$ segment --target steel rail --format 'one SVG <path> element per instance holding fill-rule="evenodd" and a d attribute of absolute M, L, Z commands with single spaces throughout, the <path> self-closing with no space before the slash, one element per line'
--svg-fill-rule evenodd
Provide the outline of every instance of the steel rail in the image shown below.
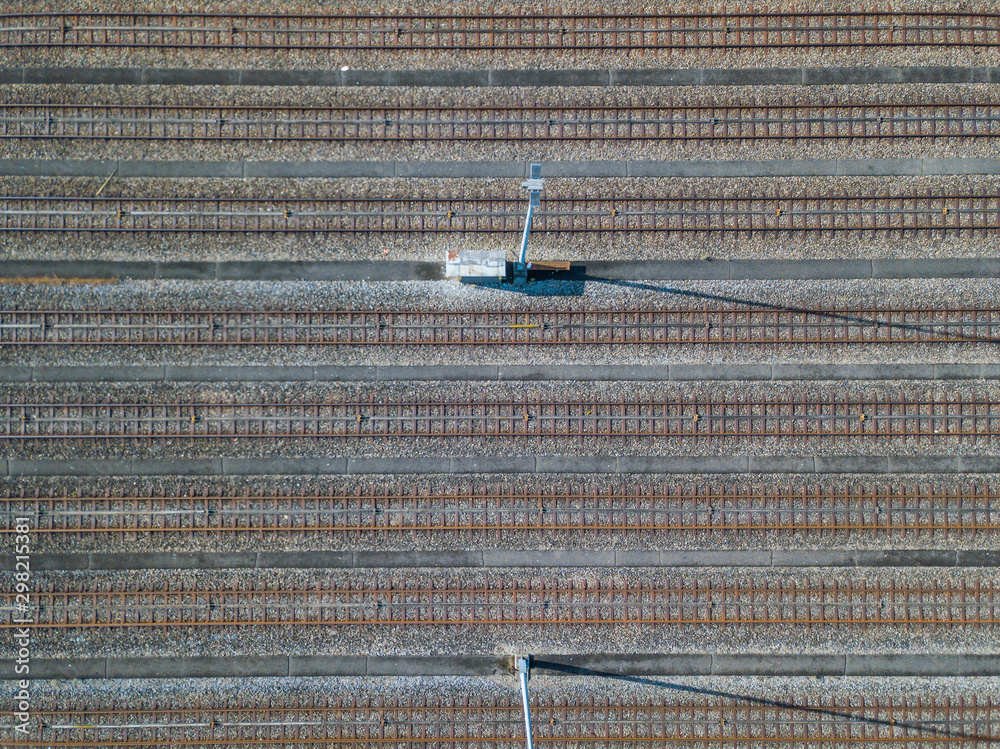
<path fill-rule="evenodd" d="M 194 747 L 376 745 L 499 746 L 514 747 L 523 735 L 516 704 L 508 697 L 431 697 L 420 695 L 350 698 L 313 695 L 298 698 L 285 696 L 264 700 L 199 697 L 183 708 L 165 709 L 147 700 L 137 700 L 127 708 L 77 701 L 57 710 L 43 708 L 32 713 L 38 722 L 24 746 L 105 747 L 189 746 Z M 659 745 L 699 741 L 722 745 L 744 745 L 751 742 L 782 744 L 805 742 L 844 747 L 868 740 L 882 744 L 937 745 L 995 740 L 997 732 L 997 705 L 971 695 L 958 698 L 912 698 L 903 703 L 875 699 L 809 698 L 800 703 L 744 697 L 653 700 L 626 696 L 582 699 L 532 697 L 531 710 L 537 717 L 537 742 L 566 744 Z"/>
<path fill-rule="evenodd" d="M 169 582 L 162 586 L 111 587 L 113 582 L 62 580 L 48 584 L 47 589 L 33 593 L 30 613 L 18 604 L 9 584 L 0 594 L 0 611 L 10 612 L 0 623 L 0 630 L 24 627 L 36 632 L 70 629 L 150 629 L 299 626 L 330 626 L 613 625 L 697 625 L 886 626 L 908 628 L 992 628 L 1000 624 L 1000 592 L 990 578 L 971 577 L 961 580 L 906 584 L 847 581 L 804 582 L 791 577 L 761 583 L 725 583 L 702 576 L 640 586 L 592 580 L 554 583 L 515 579 L 480 587 L 457 579 L 368 586 L 358 583 L 318 582 L 308 587 L 212 588 Z"/>
<path fill-rule="evenodd" d="M 668 52 L 711 49 L 726 50 L 755 49 L 921 47 L 927 46 L 992 47 L 1000 45 L 1000 16 L 994 13 L 894 12 L 866 12 L 594 14 L 468 14 L 372 15 L 324 14 L 114 13 L 0 13 L 0 48 L 27 49 L 198 49 L 261 52 L 270 50 L 403 52 L 431 50 L 488 51 L 531 50 L 548 53 L 564 51 L 646 50 Z"/>
<path fill-rule="evenodd" d="M 678 534 L 752 531 L 953 535 L 1000 531 L 1000 490 L 974 487 L 962 492 L 930 491 L 916 487 L 896 487 L 880 491 L 836 488 L 779 488 L 757 491 L 688 489 L 668 486 L 642 491 L 632 488 L 563 492 L 551 490 L 373 493 L 223 493 L 207 490 L 181 495 L 167 493 L 142 495 L 118 492 L 104 496 L 24 496 L 24 490 L 0 492 L 0 534 L 14 534 L 16 517 L 29 517 L 35 538 L 107 538 L 109 534 L 176 535 L 197 538 L 212 535 L 234 537 L 267 534 L 272 537 L 346 534 L 357 537 L 427 534 L 537 535 L 557 531 L 591 532 L 622 531 Z"/>
<path fill-rule="evenodd" d="M 0 106 L 0 138 L 39 140 L 55 139 L 157 141 L 173 140 L 273 142 L 321 141 L 325 142 L 544 141 L 602 140 L 615 141 L 676 141 L 877 138 L 976 138 L 1000 136 L 1000 103 L 987 102 L 856 104 L 805 103 L 793 105 L 722 104 L 543 106 L 333 106 L 327 107 L 206 105 L 125 105 L 66 103 L 5 103 Z"/>
<path fill-rule="evenodd" d="M 378 234 L 519 233 L 523 232 L 523 197 L 460 198 L 451 196 L 402 198 L 359 197 L 349 198 L 170 198 L 8 195 L 0 197 L 0 231 L 14 234 L 35 232 L 170 233 L 289 233 Z M 549 198 L 534 216 L 532 231 L 585 233 L 622 232 L 698 233 L 983 231 L 992 233 L 1000 228 L 1000 196 L 993 194 L 959 194 L 925 195 L 698 197 L 589 196 Z"/>
<path fill-rule="evenodd" d="M 857 438 L 990 439 L 1000 435 L 1000 403 L 987 400 L 953 401 L 894 400 L 822 401 L 790 400 L 734 401 L 667 400 L 663 401 L 542 401 L 335 402 L 331 401 L 271 403 L 149 402 L 142 403 L 52 402 L 12 402 L 0 403 L 0 442 L 25 442 L 74 440 L 255 439 L 320 438 L 361 440 L 366 439 L 436 437 L 487 438 L 670 437 L 701 440 L 715 438 L 754 439 L 762 437 L 813 438 Z"/>
<path fill-rule="evenodd" d="M 0 310 L 0 346 L 360 346 L 564 345 L 739 344 L 1000 343 L 1000 308 L 837 308 L 747 307 L 493 312 L 478 310 L 440 310 L 382 311 L 369 309 L 337 310 Z"/>

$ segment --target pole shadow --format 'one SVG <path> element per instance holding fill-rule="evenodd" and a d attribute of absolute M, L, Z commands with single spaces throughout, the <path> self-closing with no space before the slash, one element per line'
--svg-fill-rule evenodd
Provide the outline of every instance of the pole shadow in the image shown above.
<path fill-rule="evenodd" d="M 896 721 L 857 714 L 829 708 L 817 707 L 766 698 L 692 686 L 641 676 L 604 671 L 547 660 L 531 658 L 531 670 L 543 670 L 555 673 L 596 677 L 660 688 L 688 694 L 696 694 L 811 715 L 836 718 L 849 722 L 903 730 L 933 737 L 951 738 L 962 741 L 974 741 L 992 745 L 1000 744 L 1000 737 L 979 735 L 940 727 L 929 722 Z M 810 740 L 803 738 L 804 744 Z"/>
<path fill-rule="evenodd" d="M 569 271 L 552 271 L 539 274 L 524 286 L 496 282 L 471 284 L 533 297 L 582 296 L 588 282 L 657 293 L 672 296 L 737 305 L 753 309 L 804 314 L 820 319 L 869 327 L 888 328 L 944 338 L 956 343 L 1000 343 L 1000 337 L 970 335 L 942 329 L 948 323 L 918 324 L 896 323 L 857 315 L 845 314 L 791 305 L 784 305 L 733 296 L 708 293 L 639 281 L 615 279 L 588 274 L 584 264 L 572 265 Z"/>

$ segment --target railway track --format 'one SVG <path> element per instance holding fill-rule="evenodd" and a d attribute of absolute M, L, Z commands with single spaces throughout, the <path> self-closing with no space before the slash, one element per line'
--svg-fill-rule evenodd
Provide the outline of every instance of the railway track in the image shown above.
<path fill-rule="evenodd" d="M 861 104 L 857 103 L 784 105 L 562 106 L 404 106 L 360 107 L 223 106 L 6 103 L 0 105 L 0 138 L 38 140 L 281 142 L 385 143 L 533 141 L 687 141 L 812 139 L 993 138 L 1000 136 L 1000 103 Z"/>
<path fill-rule="evenodd" d="M 76 13 L 56 12 L 0 14 L 0 48 L 13 49 L 196 50 L 283 51 L 292 50 L 398 52 L 429 50 L 491 52 L 517 51 L 560 52 L 619 50 L 663 51 L 820 48 L 993 47 L 1000 45 L 1000 15 L 993 13 L 932 12 L 928 13 L 869 12 L 590 14 L 392 14 L 227 14 L 200 12 L 128 13 Z"/>
<path fill-rule="evenodd" d="M 964 538 L 1000 531 L 1000 490 L 994 487 L 972 487 L 963 491 L 937 491 L 919 487 L 864 488 L 785 486 L 756 491 L 717 487 L 698 488 L 665 486 L 650 489 L 641 488 L 498 490 L 411 491 L 299 492 L 282 488 L 267 492 L 248 490 L 239 493 L 189 488 L 181 494 L 161 490 L 148 493 L 117 491 L 98 494 L 49 493 L 27 496 L 23 488 L 0 493 L 0 534 L 15 534 L 15 517 L 30 517 L 33 538 L 64 542 L 100 539 L 175 538 L 202 540 L 211 537 L 238 540 L 253 538 L 350 538 L 365 543 L 378 538 L 444 537 L 510 539 L 512 534 L 534 539 L 554 532 L 649 533 L 677 535 L 712 535 L 764 531 L 786 534 L 877 534 L 881 536 L 960 536 Z"/>
<path fill-rule="evenodd" d="M 216 198 L 202 197 L 164 198 L 7 195 L 0 197 L 0 233 L 17 234 L 37 232 L 170 233 L 196 234 L 231 233 L 429 234 L 522 232 L 525 208 L 524 196 L 468 198 L 442 196 L 389 199 L 374 197 L 334 198 Z M 986 193 L 972 194 L 842 196 L 838 195 L 729 197 L 725 196 L 604 196 L 553 197 L 543 200 L 543 208 L 533 214 L 532 233 L 661 232 L 665 233 L 856 232 L 977 231 L 991 234 L 1000 228 L 1000 195 Z"/>
<path fill-rule="evenodd" d="M 761 625 L 923 628 L 992 628 L 1000 624 L 1000 591 L 991 580 L 972 576 L 961 581 L 936 581 L 916 584 L 803 580 L 794 578 L 736 583 L 694 575 L 639 585 L 617 580 L 542 581 L 536 577 L 499 579 L 484 586 L 462 578 L 417 580 L 379 585 L 321 580 L 307 585 L 292 583 L 274 587 L 268 582 L 246 582 L 237 589 L 170 581 L 123 584 L 93 580 L 60 579 L 33 593 L 32 623 L 21 625 L 13 621 L 26 618 L 15 607 L 15 594 L 8 589 L 0 593 L 0 609 L 9 612 L 0 622 L 0 630 L 24 626 L 38 633 L 46 630 L 220 628 L 312 626 L 625 625 Z"/>
<path fill-rule="evenodd" d="M 127 749 L 154 746 L 202 747 L 206 748 L 370 746 L 390 743 L 400 747 L 498 747 L 516 749 L 524 744 L 524 727 L 520 701 L 510 696 L 472 697 L 377 696 L 351 697 L 314 695 L 309 697 L 282 696 L 256 700 L 195 697 L 182 707 L 164 707 L 160 702 L 138 699 L 125 705 L 78 702 L 62 708 L 35 710 L 32 736 L 18 746 L 81 749 L 113 746 Z M 836 747 L 854 746 L 864 741 L 891 746 L 961 746 L 998 740 L 1000 706 L 988 700 L 914 697 L 898 701 L 840 697 L 803 700 L 799 703 L 735 695 L 656 700 L 631 697 L 554 698 L 535 694 L 531 701 L 534 741 L 542 745 L 579 746 L 607 745 L 650 746 L 696 743 L 715 746 L 805 743 Z"/>
<path fill-rule="evenodd" d="M 200 310 L 0 310 L 0 347 L 79 346 L 407 346 L 626 344 L 834 344 L 959 342 L 974 343 L 1000 343 L 1000 309 L 984 308 L 809 309 L 765 307 L 761 308 L 598 310 L 509 312 L 424 310 L 401 312 L 370 310 L 274 310 L 252 311 Z"/>
<path fill-rule="evenodd" d="M 578 438 L 598 436 L 611 438 L 756 439 L 761 437 L 898 439 L 902 438 L 988 440 L 1000 435 L 1000 401 L 867 400 L 830 400 L 816 401 L 800 400 L 716 401 L 682 400 L 582 401 L 512 400 L 508 401 L 338 402 L 333 401 L 216 403 L 208 402 L 158 402 L 130 403 L 10 401 L 0 403 L 0 440 L 7 443 L 76 440 L 255 439 L 319 438 L 342 440 L 364 440 L 394 438 Z"/>

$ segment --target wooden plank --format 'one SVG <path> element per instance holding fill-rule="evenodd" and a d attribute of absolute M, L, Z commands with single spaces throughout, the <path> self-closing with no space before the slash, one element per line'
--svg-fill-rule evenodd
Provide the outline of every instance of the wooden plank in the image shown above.
<path fill-rule="evenodd" d="M 570 270 L 570 261 L 532 261 L 527 264 L 528 270 L 535 271 L 566 271 Z"/>

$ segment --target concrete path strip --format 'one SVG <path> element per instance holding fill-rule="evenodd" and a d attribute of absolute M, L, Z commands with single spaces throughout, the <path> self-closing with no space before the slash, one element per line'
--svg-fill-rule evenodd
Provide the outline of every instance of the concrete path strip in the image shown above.
<path fill-rule="evenodd" d="M 591 87 L 720 85 L 737 86 L 897 84 L 912 83 L 1000 83 L 1000 67 L 904 66 L 899 67 L 843 68 L 748 68 L 565 69 L 373 70 L 314 69 L 310 70 L 255 70 L 168 68 L 70 68 L 16 67 L 0 69 L 0 83 L 58 85 L 72 84 L 149 85 L 335 86 L 415 87 L 586 86 Z"/>
<path fill-rule="evenodd" d="M 180 459 L 28 459 L 0 457 L 0 478 L 42 477 L 159 476 L 283 476 L 410 475 L 568 474 L 661 474 L 665 475 L 758 474 L 1000 474 L 1000 456 L 968 455 L 871 456 L 867 455 L 733 456 L 575 456 L 434 457 L 375 458 L 334 456 L 314 458 L 234 458 L 227 457 Z"/>
<path fill-rule="evenodd" d="M 0 176 L 45 177 L 105 177 L 116 168 L 121 179 L 136 178 L 273 178 L 299 179 L 322 178 L 521 178 L 527 176 L 528 162 L 400 161 L 269 162 L 265 161 L 165 161 L 34 159 L 0 159 Z M 876 158 L 854 159 L 805 158 L 797 159 L 717 161 L 545 161 L 545 178 L 566 177 L 618 178 L 631 177 L 700 178 L 768 177 L 989 175 L 1000 173 L 1000 158 L 956 157 Z"/>
<path fill-rule="evenodd" d="M 741 676 L 976 677 L 1000 675 L 1000 658 L 993 654 L 894 653 L 871 655 L 832 653 L 803 654 L 745 653 L 673 653 L 669 654 L 531 654 L 534 675 L 551 677 L 580 676 L 629 679 L 677 676 Z M 127 658 L 103 657 L 64 659 L 32 658 L 29 679 L 118 679 L 292 677 L 351 676 L 356 677 L 406 676 L 413 677 L 452 676 L 476 677 L 510 673 L 512 655 L 467 654 L 446 656 L 294 655 L 169 658 L 149 657 Z M 15 679 L 14 660 L 0 660 L 0 680 Z"/>

